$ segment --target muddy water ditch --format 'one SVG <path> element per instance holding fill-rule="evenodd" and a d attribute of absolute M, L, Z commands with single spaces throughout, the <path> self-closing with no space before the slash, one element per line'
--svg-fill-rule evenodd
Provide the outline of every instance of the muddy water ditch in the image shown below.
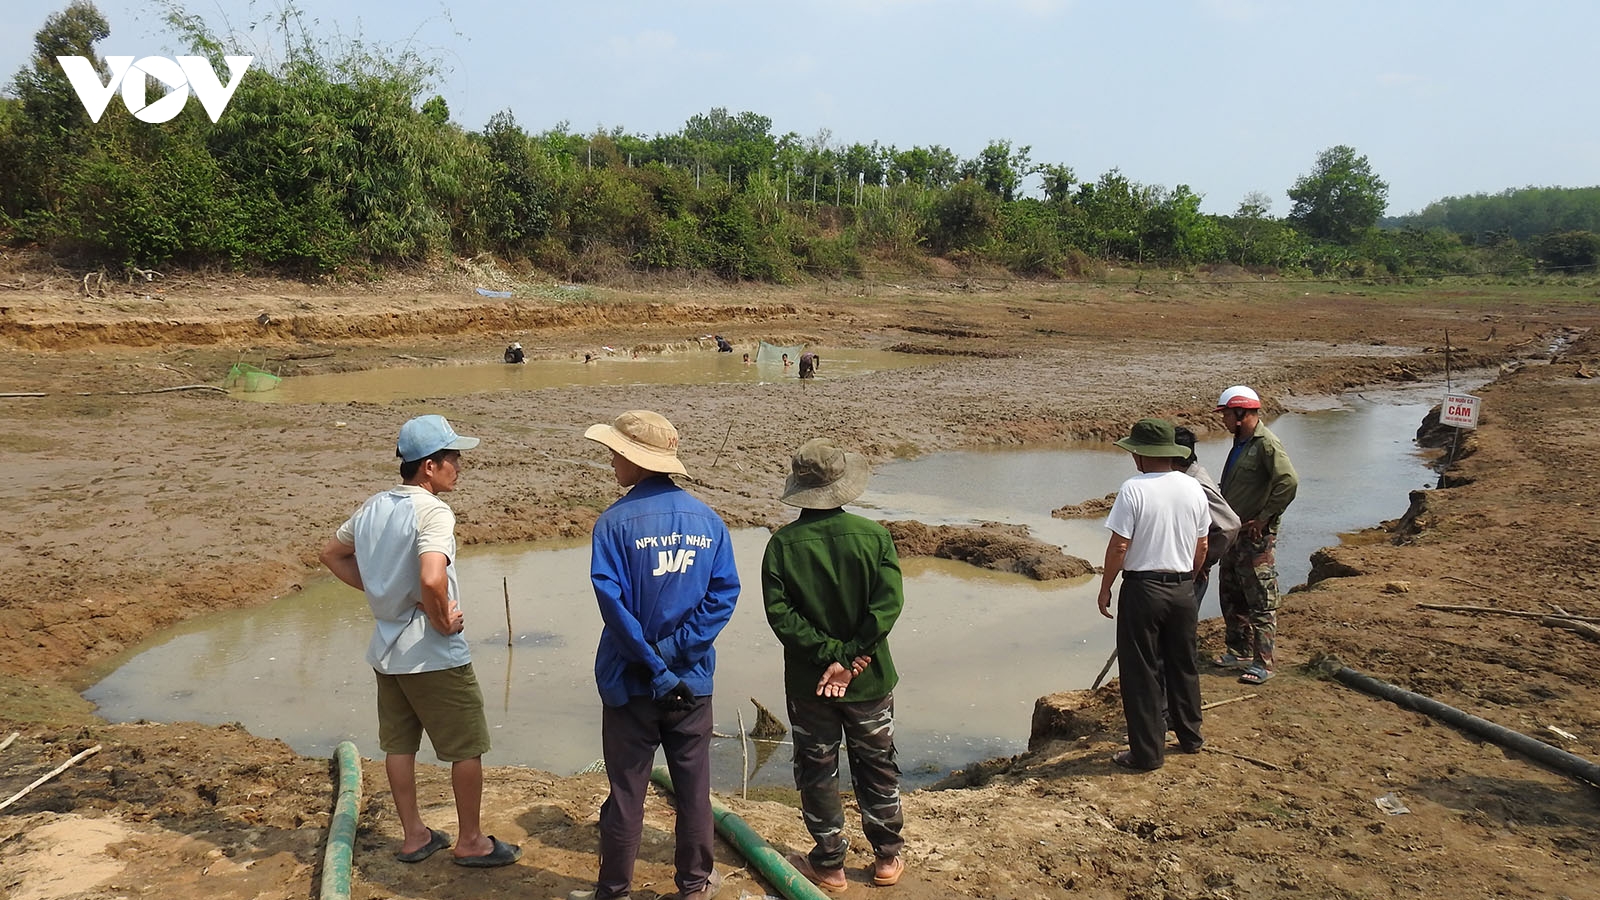
<path fill-rule="evenodd" d="M 927 783 L 955 767 L 1025 749 L 1033 700 L 1052 691 L 1088 686 L 1114 645 L 1113 624 L 1095 613 L 1096 576 L 1044 583 L 935 558 L 905 559 L 907 606 L 892 639 L 899 670 L 897 739 L 909 785 Z M 109 720 L 240 722 L 254 733 L 282 738 L 300 752 L 326 755 L 339 740 L 352 739 L 367 754 L 377 754 L 372 677 L 362 660 L 371 625 L 361 594 L 326 578 L 263 608 L 225 612 L 186 623 L 130 651 L 86 694 Z M 528 765 L 565 775 L 599 758 L 599 704 L 592 681 L 592 655 L 601 624 L 588 584 L 588 544 L 539 544 L 465 548 L 459 566 L 475 665 L 485 693 L 495 744 L 490 763 Z M 1284 522 L 1278 551 L 1284 587 L 1305 581 L 1311 553 L 1352 531 L 1404 513 L 1409 491 L 1431 486 L 1435 477 L 1412 439 L 1418 424 L 1442 393 L 1442 385 L 1422 385 L 1399 391 L 1344 397 L 1317 410 L 1284 414 L 1269 424 L 1287 445 L 1301 476 L 1300 491 Z M 995 521 L 1026 526 L 1040 539 L 1098 564 L 1106 543 L 1102 519 L 1055 520 L 1049 510 L 1109 493 L 1134 471 L 1128 454 L 1099 445 L 940 453 L 879 466 L 856 511 L 879 519 L 913 519 L 932 525 Z M 736 560 L 748 588 L 718 646 L 716 728 L 727 735 L 756 722 L 752 698 L 783 716 L 781 656 L 761 610 L 757 573 L 768 533 L 759 528 L 734 532 Z M 788 781 L 788 747 L 753 744 L 754 783 L 783 784 Z M 740 784 L 741 744 L 730 737 L 715 744 L 716 780 L 723 789 Z M 1220 471 L 1226 437 L 1203 441 L 1200 460 L 1213 472 Z M 1215 615 L 1214 596 L 1202 614 Z"/>

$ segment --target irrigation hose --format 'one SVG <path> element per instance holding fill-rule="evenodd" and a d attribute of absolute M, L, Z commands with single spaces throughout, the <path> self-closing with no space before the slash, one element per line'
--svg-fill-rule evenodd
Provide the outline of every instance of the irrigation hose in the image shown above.
<path fill-rule="evenodd" d="M 320 896 L 321 900 L 349 900 L 351 891 L 353 846 L 359 814 L 362 776 L 358 750 L 352 742 L 344 741 L 337 746 L 334 758 L 337 765 L 338 792 L 330 824 L 324 857 Z"/>
<path fill-rule="evenodd" d="M 790 865 L 784 857 L 744 821 L 712 797 L 711 802 L 715 829 L 725 839 L 731 843 L 761 876 L 789 900 L 826 900 L 827 895 Z M 674 793 L 671 777 L 666 767 L 655 767 L 652 772 L 652 781 L 669 793 Z"/>
<path fill-rule="evenodd" d="M 1501 746 L 1514 750 L 1558 772 L 1572 776 L 1600 788 L 1600 765 L 1556 747 L 1432 699 L 1359 673 L 1341 665 L 1332 671 L 1332 677 L 1346 685 L 1393 702 L 1400 706 L 1427 714 Z"/>

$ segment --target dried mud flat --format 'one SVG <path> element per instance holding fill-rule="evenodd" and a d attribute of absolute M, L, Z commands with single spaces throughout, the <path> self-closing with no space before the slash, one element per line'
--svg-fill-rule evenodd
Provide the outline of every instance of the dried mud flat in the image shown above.
<path fill-rule="evenodd" d="M 1318 560 L 1314 585 L 1285 599 L 1279 677 L 1257 689 L 1208 670 L 1201 684 L 1208 702 L 1256 694 L 1207 713 L 1208 751 L 1135 776 L 1108 763 L 1122 738 L 1115 686 L 1073 695 L 1045 683 L 1032 751 L 976 766 L 906 798 L 909 870 L 898 897 L 1599 897 L 1597 790 L 1442 724 L 1318 677 L 1308 663 L 1324 656 L 1588 757 L 1600 759 L 1600 645 L 1531 619 L 1419 609 L 1421 602 L 1600 617 L 1600 486 L 1593 464 L 1600 436 L 1599 359 L 1595 286 L 1365 289 L 1185 282 L 1174 285 L 759 289 L 596 290 L 580 301 L 467 302 L 470 291 L 419 283 L 345 293 L 274 284 L 209 284 L 91 298 L 41 290 L 0 293 L 0 393 L 46 396 L 1 398 L 0 540 L 0 735 L 21 734 L 0 756 L 0 795 L 8 797 L 82 749 L 103 748 L 0 812 L 0 894 L 10 898 L 313 898 L 334 791 L 328 763 L 231 726 L 103 723 L 75 693 L 109 657 L 163 627 L 207 611 L 263 603 L 315 575 L 315 550 L 353 504 L 394 478 L 384 450 L 404 417 L 437 410 L 483 440 L 452 500 L 469 542 L 582 534 L 616 491 L 582 428 L 630 407 L 658 408 L 680 424 L 694 489 L 734 524 L 775 525 L 789 516 L 774 499 L 791 447 L 809 434 L 832 433 L 879 460 L 964 446 L 1112 436 L 1151 413 L 1215 429 L 1209 403 L 1223 385 L 1249 381 L 1280 405 L 1441 371 L 1446 328 L 1459 366 L 1510 364 L 1481 394 L 1485 413 L 1443 489 L 1421 495 L 1404 521 L 1354 536 Z M 756 340 L 928 351 L 940 360 L 917 368 L 804 384 L 568 388 L 390 403 L 294 407 L 248 403 L 208 391 L 117 393 L 212 382 L 241 354 L 296 372 L 481 361 L 516 339 L 539 355 L 568 356 L 598 345 L 694 353 L 712 330 L 752 347 Z M 491 768 L 484 808 L 489 831 L 525 846 L 524 861 L 508 870 L 473 873 L 436 858 L 406 867 L 388 856 L 397 828 L 379 764 L 368 761 L 353 897 L 558 898 L 592 878 L 601 776 L 562 777 L 516 767 Z M 671 803 L 652 797 L 635 897 L 670 894 Z M 779 802 L 727 797 L 727 804 L 776 845 L 805 846 L 798 812 Z M 424 769 L 423 799 L 435 826 L 451 823 L 446 771 Z M 767 892 L 747 872 L 734 871 L 720 897 Z M 852 892 L 867 892 L 864 853 L 852 850 Z M 1084 501 L 1041 486 L 1041 511 Z M 1392 792 L 1411 812 L 1387 816 L 1373 801 Z M 719 867 L 741 869 L 733 849 L 719 844 Z M 1201 626 L 1207 648 L 1219 642 L 1214 621 Z"/>

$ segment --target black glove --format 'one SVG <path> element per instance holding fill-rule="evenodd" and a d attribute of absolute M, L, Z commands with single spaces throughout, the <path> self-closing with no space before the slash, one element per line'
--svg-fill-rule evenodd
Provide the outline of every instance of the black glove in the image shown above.
<path fill-rule="evenodd" d="M 696 698 L 684 681 L 680 680 L 674 688 L 666 694 L 656 700 L 657 705 L 663 712 L 672 713 L 688 712 L 692 708 Z"/>

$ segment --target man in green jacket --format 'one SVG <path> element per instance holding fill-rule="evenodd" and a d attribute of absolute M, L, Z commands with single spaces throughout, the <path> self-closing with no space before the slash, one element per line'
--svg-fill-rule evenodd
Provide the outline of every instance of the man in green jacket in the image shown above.
<path fill-rule="evenodd" d="M 784 648 L 787 707 L 794 738 L 794 771 L 805 823 L 816 844 L 808 854 L 793 854 L 789 862 L 823 890 L 842 891 L 849 885 L 843 866 L 847 847 L 838 782 L 838 757 L 841 741 L 845 744 L 865 836 L 875 851 L 870 876 L 877 887 L 897 884 L 902 872 L 903 822 L 894 739 L 893 691 L 898 679 L 886 639 L 903 608 L 902 578 L 894 542 L 884 526 L 841 509 L 863 493 L 871 471 L 864 457 L 843 451 L 827 438 L 809 440 L 794 453 L 781 502 L 802 509 L 798 519 L 774 533 L 766 549 L 762 569 L 763 598 L 769 623 Z"/>
<path fill-rule="evenodd" d="M 1260 397 L 1250 388 L 1239 384 L 1222 392 L 1217 407 L 1234 438 L 1220 482 L 1221 494 L 1242 521 L 1236 540 L 1230 545 L 1219 566 L 1219 599 L 1226 626 L 1226 651 L 1214 661 L 1221 667 L 1244 669 L 1239 681 L 1259 685 L 1273 676 L 1275 669 L 1274 649 L 1280 594 L 1275 563 L 1275 544 L 1280 518 L 1295 496 L 1299 479 L 1281 441 L 1260 421 Z"/>

